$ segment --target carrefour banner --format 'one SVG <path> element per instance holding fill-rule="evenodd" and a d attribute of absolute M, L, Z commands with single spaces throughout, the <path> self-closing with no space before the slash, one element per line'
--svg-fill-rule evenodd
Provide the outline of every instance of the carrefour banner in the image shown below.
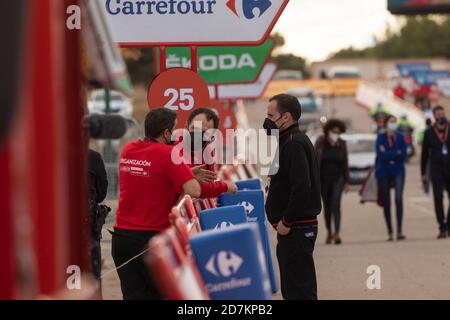
<path fill-rule="evenodd" d="M 112 26 L 114 40 L 124 46 L 156 46 L 165 45 L 169 46 L 214 45 L 257 45 L 262 43 L 267 37 L 290 0 L 154 0 L 150 1 L 124 0 L 94 0 L 99 1 Z"/>
<path fill-rule="evenodd" d="M 450 77 L 450 72 L 446 70 L 432 70 L 430 71 L 415 71 L 411 73 L 411 75 L 417 84 L 423 86 L 427 86 L 436 85 L 438 79 L 445 79 Z"/>
<path fill-rule="evenodd" d="M 391 13 L 396 14 L 419 14 L 442 13 L 450 13 L 450 0 L 388 0 L 388 9 Z"/>
<path fill-rule="evenodd" d="M 411 73 L 417 71 L 427 71 L 431 70 L 431 64 L 428 62 L 419 62 L 417 63 L 400 63 L 396 65 L 397 69 L 402 77 L 407 77 L 411 76 Z"/>

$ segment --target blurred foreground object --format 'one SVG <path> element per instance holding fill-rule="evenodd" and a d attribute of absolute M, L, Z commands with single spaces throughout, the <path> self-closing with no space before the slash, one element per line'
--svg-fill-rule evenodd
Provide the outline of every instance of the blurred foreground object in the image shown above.
<path fill-rule="evenodd" d="M 127 126 L 125 119 L 119 115 L 114 115 L 108 114 L 106 115 L 94 114 L 89 116 L 85 119 L 89 132 L 90 137 L 94 139 L 120 139 L 126 134 Z"/>

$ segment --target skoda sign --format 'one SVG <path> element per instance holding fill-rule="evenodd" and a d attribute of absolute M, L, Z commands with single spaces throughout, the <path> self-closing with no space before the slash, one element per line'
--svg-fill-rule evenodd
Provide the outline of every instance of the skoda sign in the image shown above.
<path fill-rule="evenodd" d="M 101 1 L 106 14 L 111 24 L 115 41 L 124 46 L 152 46 L 167 45 L 176 46 L 232 44 L 237 45 L 259 45 L 267 38 L 279 17 L 290 0 L 149 0 L 145 1 L 117 0 L 95 0 Z"/>
<path fill-rule="evenodd" d="M 199 74 L 207 84 L 247 83 L 256 81 L 270 55 L 274 45 L 274 39 L 268 38 L 261 46 L 228 46 L 200 47 L 198 50 L 198 70 Z M 190 48 L 186 47 L 168 47 L 166 53 L 166 64 L 167 68 L 180 67 L 191 68 L 191 57 Z M 159 49 L 157 51 L 157 61 L 159 61 Z"/>
<path fill-rule="evenodd" d="M 211 99 L 259 99 L 264 93 L 269 83 L 272 79 L 277 69 L 277 65 L 272 62 L 267 62 L 264 66 L 262 71 L 256 82 L 252 83 L 234 84 L 221 84 L 216 87 L 212 85 L 209 86 L 209 91 Z M 215 94 L 218 93 L 218 96 Z"/>

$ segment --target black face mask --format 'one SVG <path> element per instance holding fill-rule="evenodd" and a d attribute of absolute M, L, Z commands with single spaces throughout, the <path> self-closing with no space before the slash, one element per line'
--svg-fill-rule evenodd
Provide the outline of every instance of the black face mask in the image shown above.
<path fill-rule="evenodd" d="M 266 134 L 270 136 L 271 134 L 272 136 L 272 130 L 276 130 L 280 128 L 276 125 L 276 121 L 280 120 L 282 118 L 283 114 L 281 114 L 281 116 L 275 121 L 272 120 L 268 118 L 266 118 L 263 124 L 263 128 L 266 130 Z M 280 127 L 281 127 L 285 124 L 283 123 Z"/>
<path fill-rule="evenodd" d="M 439 123 L 437 124 L 444 125 L 448 122 L 447 121 L 446 117 L 441 117 L 443 118 L 439 118 L 437 122 Z"/>
<path fill-rule="evenodd" d="M 208 141 L 204 141 L 204 137 L 205 133 L 203 130 L 201 133 L 198 131 L 192 131 L 194 132 L 190 132 L 191 150 L 192 152 L 197 151 L 204 150 L 209 142 Z M 198 148 L 201 147 L 201 149 Z"/>
<path fill-rule="evenodd" d="M 171 138 L 168 140 L 166 140 L 166 144 L 169 145 L 174 145 L 175 141 L 172 140 L 172 137 L 173 132 L 171 131 L 170 130 L 171 136 Z"/>

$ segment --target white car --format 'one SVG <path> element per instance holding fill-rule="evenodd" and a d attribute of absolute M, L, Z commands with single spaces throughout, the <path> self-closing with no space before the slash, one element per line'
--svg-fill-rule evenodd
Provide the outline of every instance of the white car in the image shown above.
<path fill-rule="evenodd" d="M 376 154 L 375 150 L 376 136 L 375 134 L 343 134 L 341 138 L 347 142 L 349 165 L 350 184 L 354 185 L 363 183 L 368 175 L 369 169 L 375 165 Z"/>
<path fill-rule="evenodd" d="M 127 119 L 133 118 L 133 108 L 132 101 L 128 98 L 123 95 L 119 92 L 115 91 L 110 91 L 110 109 L 109 113 L 113 114 L 117 114 Z M 96 90 L 91 93 L 90 98 L 88 102 L 88 109 L 90 114 L 106 114 L 105 90 Z"/>
<path fill-rule="evenodd" d="M 301 71 L 295 70 L 281 70 L 277 71 L 274 77 L 274 80 L 303 80 L 303 75 Z"/>
<path fill-rule="evenodd" d="M 360 70 L 356 67 L 352 66 L 333 66 L 335 67 L 331 67 L 328 73 L 328 77 L 331 79 L 359 79 L 361 76 Z"/>

